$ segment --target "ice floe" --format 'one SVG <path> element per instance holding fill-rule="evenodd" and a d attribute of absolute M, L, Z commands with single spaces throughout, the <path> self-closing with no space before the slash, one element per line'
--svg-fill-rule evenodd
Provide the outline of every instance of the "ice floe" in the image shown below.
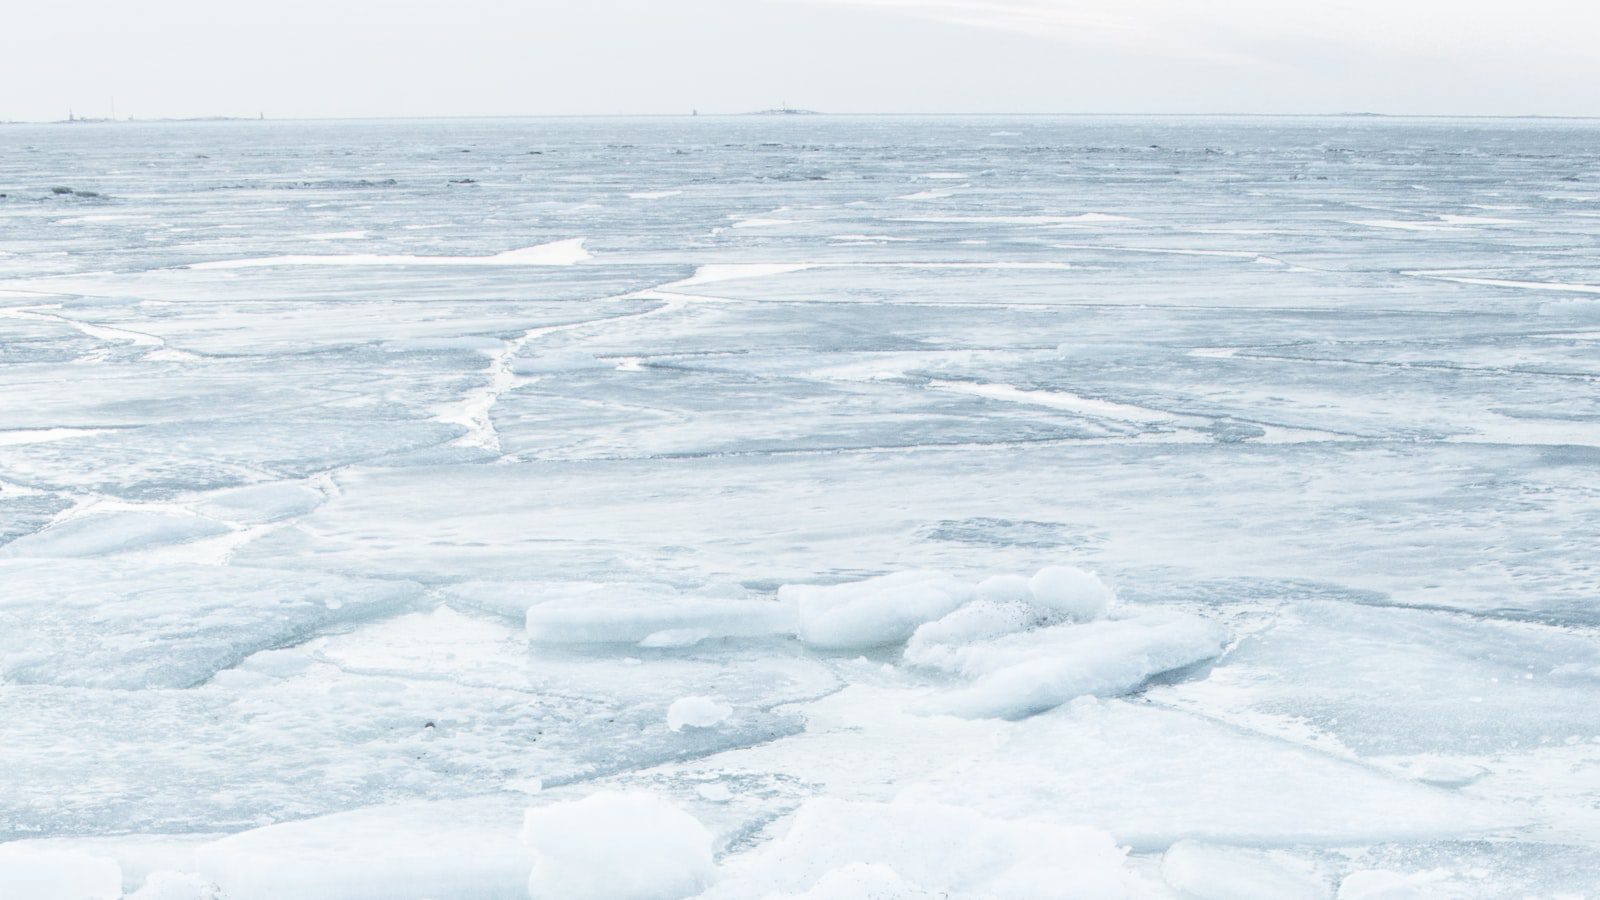
<path fill-rule="evenodd" d="M 100 556 L 161 545 L 176 544 L 224 534 L 230 530 L 226 524 L 208 517 L 186 513 L 139 510 L 121 510 L 73 517 L 37 532 L 19 538 L 0 548 L 0 558 L 55 558 Z"/>
<path fill-rule="evenodd" d="M 400 609 L 420 591 L 410 583 L 233 567 L 195 566 L 142 566 L 93 561 L 0 561 L 0 680 L 7 682 L 130 689 L 156 687 L 179 688 L 197 684 L 255 652 L 290 642 L 333 624 L 357 621 Z"/>

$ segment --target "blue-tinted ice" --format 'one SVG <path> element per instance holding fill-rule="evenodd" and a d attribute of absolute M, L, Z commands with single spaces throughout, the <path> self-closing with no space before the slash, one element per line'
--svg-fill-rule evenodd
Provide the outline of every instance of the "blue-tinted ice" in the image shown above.
<path fill-rule="evenodd" d="M 786 890 L 1057 897 L 1065 876 L 1029 856 L 1015 835 L 1042 827 L 1106 896 L 1235 896 L 1242 882 L 1310 896 L 1586 895 L 1600 879 L 1600 128 L 1589 122 L 1321 119 L 708 118 L 643 120 L 135 124 L 0 128 L 0 835 L 0 888 L 36 871 L 73 873 L 66 890 L 241 897 L 523 896 L 540 839 L 518 839 L 519 811 L 611 790 L 653 792 L 691 813 L 715 835 L 720 897 Z M 939 840 L 940 828 L 975 836 L 962 854 L 916 858 L 862 849 Z M 688 697 L 731 715 L 669 728 L 667 708 Z M 1101 577 L 1052 587 L 1038 570 L 1061 564 Z"/>

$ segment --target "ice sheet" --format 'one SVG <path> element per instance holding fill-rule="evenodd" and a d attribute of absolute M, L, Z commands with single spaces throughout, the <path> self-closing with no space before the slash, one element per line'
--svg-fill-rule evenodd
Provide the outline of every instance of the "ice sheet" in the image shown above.
<path fill-rule="evenodd" d="M 0 128 L 0 754 L 0 841 L 114 861 L 125 892 L 250 895 L 527 896 L 532 847 L 517 840 L 523 810 L 613 792 L 661 797 L 712 833 L 717 875 L 735 895 L 1051 894 L 1062 847 L 1093 831 L 1081 860 L 1136 897 L 1411 890 L 1483 898 L 1587 892 L 1600 868 L 1600 723 L 1593 718 L 1599 423 L 1593 126 L 1574 120 L 804 117 L 155 124 Z M 934 840 L 945 828 L 974 839 L 934 858 L 883 840 Z M 788 830 L 809 815 L 843 836 L 833 841 Z"/>

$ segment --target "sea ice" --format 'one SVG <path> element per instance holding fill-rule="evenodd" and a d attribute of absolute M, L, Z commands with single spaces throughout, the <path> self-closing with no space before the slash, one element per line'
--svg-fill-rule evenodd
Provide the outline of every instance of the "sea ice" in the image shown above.
<path fill-rule="evenodd" d="M 191 264 L 193 269 L 239 269 L 272 266 L 535 266 L 570 265 L 593 257 L 583 248 L 584 238 L 575 238 L 506 251 L 488 256 L 398 255 L 364 254 L 336 255 L 297 255 L 213 261 Z"/>
<path fill-rule="evenodd" d="M 1186 840 L 1174 844 L 1162 856 L 1161 875 L 1169 886 L 1196 900 L 1329 900 L 1332 896 L 1332 884 L 1310 864 L 1282 852 L 1204 843 Z"/>
<path fill-rule="evenodd" d="M 758 896 L 767 891 L 817 891 L 809 896 L 865 896 L 847 890 L 884 887 L 893 889 L 889 896 L 930 896 L 1040 898 L 1066 896 L 1091 900 L 1129 897 L 1132 878 L 1123 864 L 1125 853 L 1107 833 L 1093 829 L 1040 822 L 995 820 L 967 808 L 921 803 L 866 803 L 819 799 L 807 801 L 788 821 L 779 823 L 774 839 L 726 864 L 722 880 L 706 895 L 708 899 Z"/>
<path fill-rule="evenodd" d="M 920 625 L 954 611 L 970 598 L 973 588 L 943 573 L 910 571 L 834 586 L 786 585 L 779 590 L 779 601 L 793 604 L 798 611 L 800 640 L 814 647 L 837 650 L 863 649 L 904 642 Z"/>
<path fill-rule="evenodd" d="M 191 687 L 258 651 L 301 640 L 328 626 L 359 621 L 401 609 L 420 592 L 412 583 L 232 567 L 118 564 L 98 561 L 18 561 L 0 562 L 0 678 L 9 683 L 126 689 Z"/>
<path fill-rule="evenodd" d="M 1592 126 L 1545 120 L 824 117 L 151 124 L 130 129 L 5 125 L 0 139 L 0 797 L 0 878 L 44 875 L 75 894 L 472 900 L 527 897 L 537 848 L 517 839 L 528 804 L 556 819 L 545 877 L 577 882 L 649 857 L 655 823 L 698 843 L 665 869 L 714 880 L 696 829 L 655 805 L 628 819 L 564 804 L 598 792 L 649 793 L 698 820 L 721 864 L 716 896 L 1058 896 L 1098 872 L 1112 897 L 1441 895 L 1460 900 L 1591 895 L 1600 863 L 1600 654 L 1595 648 L 1600 280 Z M 672 705 L 694 696 L 738 711 L 708 727 L 673 728 Z"/>
<path fill-rule="evenodd" d="M 1154 676 L 1203 662 L 1219 655 L 1227 638 L 1227 629 L 1209 620 L 1191 615 L 1152 613 L 1130 618 L 1077 625 L 1063 624 L 996 637 L 958 648 L 952 654 L 955 670 L 972 679 L 971 684 L 929 701 L 929 709 L 966 717 L 994 716 L 1016 718 L 1039 713 L 1085 695 L 1113 696 L 1132 692 Z"/>
<path fill-rule="evenodd" d="M 182 543 L 225 533 L 229 530 L 227 525 L 214 519 L 191 514 L 142 511 L 119 511 L 86 515 L 73 518 L 0 546 L 0 557 L 27 558 L 55 558 L 100 556 L 160 545 Z"/>
<path fill-rule="evenodd" d="M 204 883 L 215 884 L 227 900 L 387 900 L 397 897 L 430 897 L 466 900 L 525 900 L 532 853 L 516 840 L 517 807 L 507 801 L 491 798 L 436 804 L 390 804 L 249 830 L 203 845 L 195 850 L 196 872 Z"/>
<path fill-rule="evenodd" d="M 526 883 L 529 900 L 562 900 L 579 897 L 597 900 L 676 900 L 701 893 L 713 880 L 712 836 L 696 819 L 660 798 L 644 793 L 600 792 L 579 800 L 528 809 L 524 821 L 522 837 L 533 853 L 533 870 Z"/>
<path fill-rule="evenodd" d="M 122 874 L 115 861 L 80 851 L 47 849 L 31 845 L 0 844 L 0 897 L 34 900 L 115 900 L 122 896 Z"/>

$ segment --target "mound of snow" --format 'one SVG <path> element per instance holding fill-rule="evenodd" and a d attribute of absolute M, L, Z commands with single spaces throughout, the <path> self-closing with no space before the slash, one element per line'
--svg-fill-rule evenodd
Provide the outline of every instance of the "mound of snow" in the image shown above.
<path fill-rule="evenodd" d="M 563 900 L 580 897 L 590 900 L 674 900 L 699 893 L 709 885 L 714 875 L 711 833 L 696 819 L 666 801 L 645 793 L 601 792 L 580 800 L 529 809 L 525 817 L 522 840 L 534 850 L 534 867 L 527 884 L 529 900 Z"/>
<path fill-rule="evenodd" d="M 935 804 L 850 802 L 821 798 L 806 801 L 792 817 L 785 834 L 727 863 L 722 881 L 706 895 L 715 898 L 753 897 L 775 890 L 806 897 L 1070 897 L 1088 900 L 1128 897 L 1130 873 L 1123 866 L 1125 853 L 1105 831 L 1032 821 L 993 819 L 967 808 Z"/>
<path fill-rule="evenodd" d="M 732 707 L 713 698 L 702 696 L 691 696 L 676 700 L 669 707 L 667 713 L 668 728 L 676 733 L 686 727 L 697 728 L 707 728 L 712 727 L 728 719 L 732 713 Z"/>
<path fill-rule="evenodd" d="M 1058 612 L 1077 621 L 1088 621 L 1099 618 L 1105 614 L 1113 599 L 1112 590 L 1094 574 L 1069 566 L 1052 566 L 1042 569 L 1029 580 L 1028 585 L 1033 602 L 1042 608 Z"/>
<path fill-rule="evenodd" d="M 113 900 L 122 896 L 122 872 L 114 860 L 74 850 L 42 848 L 34 845 L 0 844 L 0 897 L 33 900 Z"/>

